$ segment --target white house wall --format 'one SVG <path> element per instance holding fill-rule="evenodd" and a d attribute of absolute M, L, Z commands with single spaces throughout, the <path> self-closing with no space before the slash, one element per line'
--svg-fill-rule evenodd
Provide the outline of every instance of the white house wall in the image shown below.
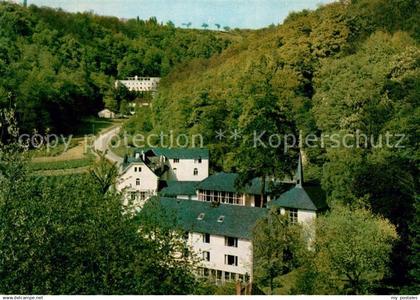
<path fill-rule="evenodd" d="M 169 159 L 168 162 L 170 168 L 168 176 L 168 180 L 185 181 L 201 181 L 208 177 L 209 163 L 209 159 L 202 159 L 200 164 L 196 159 L 179 159 L 179 162 L 174 163 L 174 159 Z M 198 175 L 194 175 L 194 170 L 196 167 L 198 171 Z"/>
<path fill-rule="evenodd" d="M 139 162 L 137 163 L 133 163 L 126 169 L 124 173 L 120 175 L 117 181 L 116 188 L 119 192 L 124 192 L 125 194 L 126 201 L 129 200 L 130 192 L 146 192 L 150 195 L 156 194 L 158 189 L 158 177 L 143 163 Z M 139 177 L 140 181 L 140 185 L 136 185 L 136 181 Z M 142 207 L 142 202 L 138 204 Z M 138 170 L 141 168 L 141 171 Z M 135 171 L 137 168 L 137 172 Z"/>
<path fill-rule="evenodd" d="M 310 224 L 314 221 L 316 217 L 316 213 L 315 211 L 305 210 L 300 210 L 299 208 L 298 213 L 298 222 L 303 223 L 301 224 L 305 223 L 309 225 Z"/>
<path fill-rule="evenodd" d="M 201 252 L 206 251 L 210 252 L 210 261 L 202 261 L 201 266 L 206 268 L 235 273 L 243 275 L 247 273 L 252 277 L 252 245 L 251 241 L 244 239 L 238 239 L 238 247 L 231 247 L 225 246 L 225 237 L 218 235 L 210 235 L 210 243 L 203 243 L 203 234 L 193 232 L 189 234 L 189 243 L 195 253 L 201 258 L 203 257 Z M 233 266 L 225 264 L 225 255 L 233 255 L 238 257 L 238 266 Z"/>

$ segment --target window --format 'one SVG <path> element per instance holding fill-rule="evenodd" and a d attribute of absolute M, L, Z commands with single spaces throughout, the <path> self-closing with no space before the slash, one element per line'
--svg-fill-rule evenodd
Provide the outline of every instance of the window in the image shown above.
<path fill-rule="evenodd" d="M 194 163 L 198 163 L 201 164 L 202 162 L 201 156 L 200 158 L 196 159 L 194 159 Z"/>
<path fill-rule="evenodd" d="M 221 280 L 222 278 L 222 271 L 218 270 L 217 271 L 217 280 Z"/>
<path fill-rule="evenodd" d="M 137 167 L 134 167 L 134 172 L 137 172 Z"/>
<path fill-rule="evenodd" d="M 203 219 L 205 215 L 205 213 L 200 213 L 197 218 L 197 220 L 203 220 Z"/>
<path fill-rule="evenodd" d="M 189 232 L 187 231 L 186 230 L 183 234 L 183 239 L 186 243 L 188 241 L 189 237 Z"/>
<path fill-rule="evenodd" d="M 196 168 L 194 168 L 193 175 L 196 176 L 198 175 L 198 169 Z"/>
<path fill-rule="evenodd" d="M 139 200 L 146 200 L 148 196 L 147 193 L 148 192 L 142 191 L 139 193 Z"/>
<path fill-rule="evenodd" d="M 203 235 L 203 243 L 210 243 L 210 234 L 206 233 L 204 234 Z"/>
<path fill-rule="evenodd" d="M 238 264 L 238 257 L 233 255 L 225 255 L 225 265 L 237 266 Z"/>
<path fill-rule="evenodd" d="M 202 252 L 203 256 L 203 260 L 206 261 L 210 261 L 210 252 L 208 251 L 204 251 Z"/>
<path fill-rule="evenodd" d="M 287 209 L 286 212 L 289 218 L 289 220 L 292 224 L 296 224 L 298 221 L 298 210 L 296 209 Z"/>
<path fill-rule="evenodd" d="M 233 237 L 225 237 L 225 246 L 232 247 L 238 247 L 238 239 Z"/>
<path fill-rule="evenodd" d="M 136 181 L 136 185 L 139 186 L 140 184 L 140 178 L 137 178 Z"/>
<path fill-rule="evenodd" d="M 175 163 L 179 163 L 179 159 L 178 158 L 174 158 L 173 161 Z"/>
<path fill-rule="evenodd" d="M 222 223 L 224 220 L 224 216 L 222 215 L 221 217 L 220 215 L 218 219 L 217 222 Z"/>
<path fill-rule="evenodd" d="M 140 172 L 142 171 L 142 168 L 140 167 L 138 167 L 137 171 Z"/>

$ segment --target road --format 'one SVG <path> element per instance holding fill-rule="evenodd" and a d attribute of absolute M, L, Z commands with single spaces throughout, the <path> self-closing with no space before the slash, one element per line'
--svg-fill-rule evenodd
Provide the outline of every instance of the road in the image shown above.
<path fill-rule="evenodd" d="M 94 142 L 93 148 L 98 151 L 104 152 L 106 153 L 105 157 L 113 163 L 117 163 L 118 167 L 122 164 L 123 160 L 123 158 L 117 155 L 109 149 L 109 143 L 113 136 L 117 135 L 121 128 L 121 126 L 118 126 L 106 132 L 99 135 Z"/>

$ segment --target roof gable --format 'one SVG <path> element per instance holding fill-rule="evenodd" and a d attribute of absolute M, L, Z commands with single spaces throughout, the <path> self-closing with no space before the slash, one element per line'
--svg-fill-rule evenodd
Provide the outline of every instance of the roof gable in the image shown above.
<path fill-rule="evenodd" d="M 305 210 L 310 210 L 317 211 L 324 210 L 327 206 L 325 199 L 325 194 L 320 186 L 301 186 L 297 185 L 270 202 L 268 203 L 269 207 L 273 206 L 277 206 L 287 208 L 293 208 Z"/>

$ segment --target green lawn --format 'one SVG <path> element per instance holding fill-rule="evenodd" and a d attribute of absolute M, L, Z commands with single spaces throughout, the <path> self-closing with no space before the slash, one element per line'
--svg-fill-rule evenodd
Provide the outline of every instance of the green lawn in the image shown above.
<path fill-rule="evenodd" d="M 104 129 L 105 129 L 114 125 L 120 124 L 123 121 L 118 119 L 110 120 L 107 119 L 93 118 L 94 117 L 83 120 L 80 124 L 79 127 L 75 129 L 74 135 L 77 137 L 92 134 L 96 135 L 97 134 Z"/>
<path fill-rule="evenodd" d="M 89 155 L 81 159 L 67 160 L 60 161 L 38 162 L 32 162 L 30 167 L 31 171 L 39 171 L 52 170 L 67 169 L 71 169 L 90 166 L 94 160 L 94 156 L 93 155 Z"/>

